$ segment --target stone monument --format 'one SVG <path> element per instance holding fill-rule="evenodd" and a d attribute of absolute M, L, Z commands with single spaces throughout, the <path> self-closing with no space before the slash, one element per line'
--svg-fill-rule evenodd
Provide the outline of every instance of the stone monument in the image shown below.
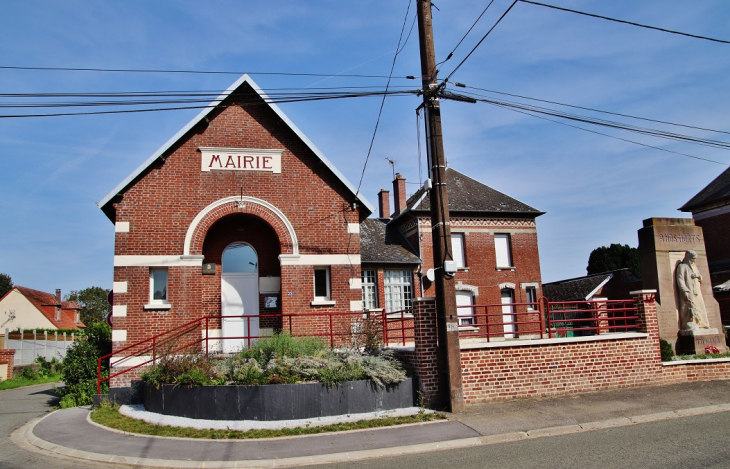
<path fill-rule="evenodd" d="M 657 289 L 657 311 L 660 338 L 668 341 L 678 354 L 704 354 L 707 347 L 715 347 L 721 352 L 726 351 L 725 340 L 722 329 L 718 303 L 713 296 L 703 236 L 701 227 L 696 226 L 693 219 L 681 218 L 651 218 L 643 221 L 643 227 L 638 231 L 639 239 L 639 249 L 642 261 L 642 273 L 643 289 Z"/>

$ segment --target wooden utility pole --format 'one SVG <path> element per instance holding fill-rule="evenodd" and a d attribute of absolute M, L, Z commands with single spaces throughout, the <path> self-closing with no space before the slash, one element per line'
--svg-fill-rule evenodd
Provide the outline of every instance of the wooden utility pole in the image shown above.
<path fill-rule="evenodd" d="M 452 260 L 450 222 L 445 174 L 446 170 L 442 134 L 438 83 L 435 57 L 430 0 L 418 0 L 418 19 L 422 77 L 428 156 L 429 175 L 432 181 L 430 196 L 436 298 L 440 384 L 444 401 L 448 401 L 448 407 L 451 412 L 463 412 L 464 402 L 461 374 L 458 323 L 453 274 L 449 275 L 445 270 L 445 263 Z"/>

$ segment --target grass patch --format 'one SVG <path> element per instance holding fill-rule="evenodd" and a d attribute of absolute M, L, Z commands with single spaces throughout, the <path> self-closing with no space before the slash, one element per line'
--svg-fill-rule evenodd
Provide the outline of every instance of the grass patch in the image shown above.
<path fill-rule="evenodd" d="M 209 439 L 250 439 L 305 435 L 363 429 L 426 422 L 445 419 L 443 415 L 436 413 L 420 413 L 412 416 L 398 417 L 387 417 L 371 420 L 362 420 L 355 422 L 341 423 L 323 426 L 315 426 L 275 430 L 253 430 L 245 431 L 223 430 L 203 430 L 190 428 L 156 425 L 121 415 L 116 407 L 109 405 L 104 405 L 91 411 L 91 420 L 101 425 L 126 432 L 147 435 L 170 437 Z"/>
<path fill-rule="evenodd" d="M 0 390 L 5 390 L 34 385 L 50 383 L 61 381 L 61 376 L 59 372 L 44 376 L 39 376 L 35 378 L 29 378 L 21 376 L 3 381 L 0 382 Z"/>

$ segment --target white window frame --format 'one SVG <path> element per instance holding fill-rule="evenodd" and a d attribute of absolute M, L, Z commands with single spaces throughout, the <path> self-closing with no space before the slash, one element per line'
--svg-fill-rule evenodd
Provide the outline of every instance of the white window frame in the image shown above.
<path fill-rule="evenodd" d="M 507 233 L 495 233 L 494 236 L 496 260 L 496 269 L 514 269 L 511 246 L 511 236 Z M 506 265 L 501 265 L 503 263 Z"/>
<path fill-rule="evenodd" d="M 465 252 L 465 233 L 458 233 L 451 232 L 451 238 L 452 258 L 457 264 L 457 269 L 466 269 L 467 267 Z"/>
<path fill-rule="evenodd" d="M 377 270 L 362 270 L 361 273 L 362 296 L 363 308 L 366 310 L 373 310 L 378 308 L 377 274 Z"/>
<path fill-rule="evenodd" d="M 315 266 L 313 272 L 313 285 L 314 303 L 322 303 L 331 301 L 331 281 L 330 266 Z M 317 295 L 317 272 L 321 272 L 323 271 L 325 272 L 326 292 L 326 296 Z"/>
<path fill-rule="evenodd" d="M 412 308 L 413 282 L 412 272 L 409 270 L 384 270 L 385 309 L 387 313 L 392 313 Z"/>
<path fill-rule="evenodd" d="M 143 307 L 146 309 L 170 309 L 169 296 L 169 269 L 166 267 L 151 267 L 149 271 L 149 303 Z M 157 272 L 165 272 L 165 283 L 164 287 L 165 291 L 165 299 L 155 299 L 155 293 L 156 285 L 154 273 Z"/>
<path fill-rule="evenodd" d="M 525 297 L 526 303 L 537 303 L 537 287 L 533 286 L 525 286 Z M 536 305 L 528 304 L 526 309 L 529 311 L 533 311 L 537 310 Z"/>

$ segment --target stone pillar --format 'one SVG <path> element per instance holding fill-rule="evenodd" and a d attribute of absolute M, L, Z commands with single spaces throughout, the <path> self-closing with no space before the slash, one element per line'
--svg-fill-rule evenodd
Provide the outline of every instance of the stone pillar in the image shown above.
<path fill-rule="evenodd" d="M 1 365 L 5 365 L 5 372 L 3 376 L 0 376 L 0 381 L 13 378 L 14 361 L 15 349 L 0 349 L 0 368 L 2 368 Z"/>
<path fill-rule="evenodd" d="M 437 345 L 438 341 L 435 298 L 418 298 L 413 301 L 414 308 L 415 348 L 414 368 L 418 378 L 418 385 L 423 406 L 441 408 L 445 402 L 440 395 Z"/>
<path fill-rule="evenodd" d="M 687 251 L 692 250 L 697 254 L 695 265 L 702 277 L 701 288 L 710 329 L 702 329 L 692 336 L 702 337 L 700 353 L 704 353 L 705 345 L 716 345 L 720 351 L 725 351 L 724 338 L 720 332 L 722 326 L 719 311 L 719 306 L 712 293 L 712 288 L 702 229 L 694 224 L 694 219 L 682 218 L 651 218 L 643 221 L 643 227 L 638 232 L 640 253 L 642 261 L 642 277 L 643 288 L 656 290 L 657 312 L 659 337 L 669 342 L 677 352 L 682 353 L 682 342 L 679 337 L 689 337 L 681 329 L 678 307 L 679 303 L 679 294 L 675 279 L 675 270 Z"/>

